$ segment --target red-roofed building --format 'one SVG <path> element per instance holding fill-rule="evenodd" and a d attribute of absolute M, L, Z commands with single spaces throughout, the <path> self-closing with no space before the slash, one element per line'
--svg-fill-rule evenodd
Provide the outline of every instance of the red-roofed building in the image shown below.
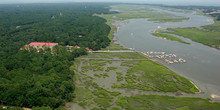
<path fill-rule="evenodd" d="M 47 47 L 52 48 L 57 45 L 58 45 L 58 43 L 54 43 L 40 42 L 31 42 L 29 45 L 29 46 L 37 48 L 42 48 L 43 46 Z"/>
<path fill-rule="evenodd" d="M 84 49 L 89 50 L 89 48 L 87 47 Z"/>
<path fill-rule="evenodd" d="M 84 48 L 89 51 L 92 51 L 92 49 L 89 49 L 89 47 Z"/>

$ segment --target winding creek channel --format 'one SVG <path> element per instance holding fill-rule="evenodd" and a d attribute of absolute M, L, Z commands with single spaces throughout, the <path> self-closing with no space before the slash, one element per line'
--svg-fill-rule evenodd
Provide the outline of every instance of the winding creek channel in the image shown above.
<path fill-rule="evenodd" d="M 118 32 L 114 34 L 117 42 L 126 47 L 133 48 L 137 51 L 145 52 L 152 51 L 163 52 L 175 54 L 179 57 L 185 59 L 188 63 L 180 64 L 169 64 L 162 62 L 166 67 L 175 72 L 193 81 L 204 93 L 192 95 L 192 96 L 206 98 L 211 98 L 215 101 L 220 101 L 220 50 L 206 46 L 202 44 L 191 41 L 190 39 L 184 38 L 180 36 L 176 36 L 187 42 L 191 44 L 185 44 L 174 41 L 160 39 L 152 35 L 152 32 L 160 27 L 163 28 L 191 27 L 195 27 L 199 28 L 200 26 L 207 25 L 214 23 L 214 21 L 212 18 L 195 14 L 195 12 L 191 13 L 186 13 L 174 12 L 165 10 L 157 9 L 153 9 L 162 13 L 167 13 L 172 14 L 175 16 L 180 16 L 189 17 L 190 19 L 186 21 L 180 22 L 160 23 L 152 21 L 148 21 L 148 19 L 134 19 L 123 21 L 127 23 L 122 23 L 119 26 L 120 22 L 115 23 L 119 28 Z"/>

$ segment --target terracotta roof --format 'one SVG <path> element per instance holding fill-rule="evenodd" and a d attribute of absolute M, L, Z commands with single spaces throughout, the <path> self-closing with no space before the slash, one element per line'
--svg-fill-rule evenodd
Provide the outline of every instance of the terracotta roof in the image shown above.
<path fill-rule="evenodd" d="M 54 46 L 59 43 L 54 43 L 40 42 L 32 42 L 28 45 L 31 46 Z"/>
<path fill-rule="evenodd" d="M 89 50 L 89 48 L 87 47 L 84 49 Z"/>

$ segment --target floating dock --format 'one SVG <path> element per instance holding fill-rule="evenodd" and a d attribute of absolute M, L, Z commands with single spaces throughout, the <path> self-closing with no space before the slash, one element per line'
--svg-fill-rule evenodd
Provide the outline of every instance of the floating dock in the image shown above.
<path fill-rule="evenodd" d="M 151 51 L 147 52 L 141 52 L 142 55 L 143 53 L 143 55 L 148 57 L 151 58 L 156 58 L 165 62 L 166 63 L 170 64 L 181 63 L 186 63 L 186 60 L 185 60 L 181 58 L 177 58 L 177 55 L 173 54 L 166 54 L 166 52 L 156 52 Z"/>

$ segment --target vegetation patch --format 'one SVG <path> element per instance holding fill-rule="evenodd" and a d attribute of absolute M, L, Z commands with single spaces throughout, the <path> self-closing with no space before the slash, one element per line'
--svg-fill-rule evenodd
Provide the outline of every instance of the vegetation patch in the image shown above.
<path fill-rule="evenodd" d="M 121 110 L 121 108 L 119 107 L 112 107 L 111 110 Z"/>
<path fill-rule="evenodd" d="M 220 32 L 220 21 L 215 21 L 215 23 L 210 25 L 202 26 L 203 28 L 207 30 L 216 32 Z"/>
<path fill-rule="evenodd" d="M 99 89 L 101 90 L 97 90 L 93 91 L 93 94 L 100 98 L 112 99 L 112 98 L 108 91 L 103 89 Z"/>
<path fill-rule="evenodd" d="M 111 8 L 113 10 L 118 10 L 121 12 L 109 14 L 97 15 L 98 16 L 102 17 L 108 20 L 122 20 L 138 18 L 151 18 L 150 20 L 154 21 L 163 22 L 179 22 L 184 20 L 188 20 L 189 18 L 184 17 L 180 17 L 174 16 L 170 14 L 164 13 L 160 13 L 150 8 L 161 8 L 159 7 L 154 7 L 147 5 L 112 5 Z"/>
<path fill-rule="evenodd" d="M 125 77 L 125 79 L 127 83 L 123 83 L 118 85 L 116 84 L 112 85 L 113 88 L 128 88 L 144 90 L 150 91 L 169 92 L 175 92 L 180 91 L 188 93 L 194 93 L 199 91 L 190 81 L 185 78 L 180 76 L 161 65 L 151 61 L 143 61 L 138 65 L 136 65 L 129 69 Z"/>
<path fill-rule="evenodd" d="M 120 66 L 133 67 L 131 66 L 136 65 L 140 63 L 140 61 L 125 61 L 121 62 Z M 146 58 L 146 57 L 145 56 L 145 58 Z"/>
<path fill-rule="evenodd" d="M 113 96 L 117 96 L 121 94 L 122 93 L 118 91 L 114 91 L 109 93 Z"/>
<path fill-rule="evenodd" d="M 162 33 L 153 33 L 153 35 L 162 39 L 166 39 L 174 41 L 177 41 L 181 43 L 190 44 L 184 41 L 179 38 L 175 37 L 174 36 Z"/>
<path fill-rule="evenodd" d="M 184 18 L 154 18 L 150 19 L 150 21 L 154 21 L 165 22 L 181 22 L 187 20 L 189 20 L 189 18 L 182 17 Z"/>
<path fill-rule="evenodd" d="M 93 91 L 93 93 L 97 98 L 94 99 L 94 103 L 95 101 L 99 106 L 107 108 L 105 107 L 107 107 L 111 106 L 112 100 L 113 102 L 113 97 L 118 95 L 121 93 L 119 92 L 111 92 L 106 90 L 102 88 L 98 88 L 97 90 Z"/>
<path fill-rule="evenodd" d="M 107 69 L 105 71 L 107 72 L 112 71 L 117 69 L 117 67 L 107 67 Z"/>
<path fill-rule="evenodd" d="M 212 103 L 207 99 L 196 98 L 182 97 L 161 96 L 158 95 L 137 95 L 139 96 L 125 97 L 120 96 L 116 101 L 117 105 L 119 105 L 122 107 L 127 110 L 149 110 L 147 109 L 156 110 L 160 110 L 164 109 L 169 110 L 205 110 L 209 109 L 210 110 L 216 110 L 220 108 L 220 103 Z"/>
<path fill-rule="evenodd" d="M 185 37 L 186 38 L 188 38 L 196 42 L 198 42 L 208 46 L 213 47 L 219 49 L 220 49 L 220 31 L 219 27 L 216 26 L 220 24 L 219 23 L 218 21 L 217 24 L 206 26 L 204 26 L 204 29 L 190 28 L 183 28 L 167 29 L 171 31 L 168 33 L 170 33 Z"/>
<path fill-rule="evenodd" d="M 99 73 L 94 73 L 94 76 L 99 78 L 103 77 L 104 78 L 109 77 L 108 73 L 98 74 Z"/>
<path fill-rule="evenodd" d="M 116 72 L 117 76 L 117 81 L 122 81 L 124 79 L 123 76 L 122 72 Z"/>
<path fill-rule="evenodd" d="M 125 48 L 122 46 L 118 44 L 112 43 L 107 47 L 102 49 L 103 50 L 130 50 L 126 48 Z"/>
<path fill-rule="evenodd" d="M 95 98 L 94 100 L 99 106 L 107 108 L 106 107 L 112 106 L 111 105 L 112 99 L 99 98 Z"/>
<path fill-rule="evenodd" d="M 112 102 L 115 97 L 121 94 L 119 91 L 109 91 L 101 87 L 95 82 L 92 80 L 95 79 L 91 77 L 87 77 L 88 75 L 80 73 L 81 74 L 76 74 L 76 77 L 82 82 L 79 84 L 77 84 L 77 87 L 75 91 L 76 93 L 76 98 L 73 100 L 76 102 L 81 106 L 85 108 L 88 108 L 86 107 L 91 106 L 97 105 L 99 106 L 93 109 L 95 109 L 101 110 L 99 109 L 110 107 Z M 97 77 L 107 77 L 107 73 L 100 74 L 96 73 L 97 75 Z M 79 61 L 78 63 L 80 63 Z"/>
<path fill-rule="evenodd" d="M 77 101 L 77 102 L 80 106 L 86 108 L 84 107 L 88 104 L 92 104 L 90 102 L 91 99 L 93 99 L 93 96 L 89 88 L 87 87 L 83 87 L 77 86 L 77 87 L 75 91 L 76 96 L 74 100 Z"/>
<path fill-rule="evenodd" d="M 103 76 L 103 78 L 109 77 L 108 72 L 107 74 L 106 72 L 102 74 Z"/>
<path fill-rule="evenodd" d="M 92 53 L 87 55 L 89 56 L 83 56 L 79 58 L 86 58 L 84 57 L 88 58 L 86 57 L 91 58 L 96 58 L 111 59 L 115 59 L 113 58 L 117 59 L 115 58 L 119 59 L 117 58 L 122 59 L 147 59 L 147 57 L 145 57 L 145 56 L 138 53 L 125 52 L 119 53 L 115 53 L 111 52 L 113 53 Z"/>
<path fill-rule="evenodd" d="M 104 69 L 103 65 L 104 67 L 106 64 L 106 62 L 104 61 L 86 61 L 82 64 L 84 65 L 80 68 L 83 69 L 80 71 L 85 72 L 87 72 L 91 70 L 92 71 L 103 71 Z M 111 63 L 111 61 L 108 61 L 108 63 Z"/>
<path fill-rule="evenodd" d="M 101 78 L 102 76 L 102 74 L 94 73 L 94 76 Z"/>
<path fill-rule="evenodd" d="M 80 101 L 86 100 L 92 98 L 91 92 L 90 92 L 89 88 L 77 86 L 75 92 L 77 100 Z"/>

